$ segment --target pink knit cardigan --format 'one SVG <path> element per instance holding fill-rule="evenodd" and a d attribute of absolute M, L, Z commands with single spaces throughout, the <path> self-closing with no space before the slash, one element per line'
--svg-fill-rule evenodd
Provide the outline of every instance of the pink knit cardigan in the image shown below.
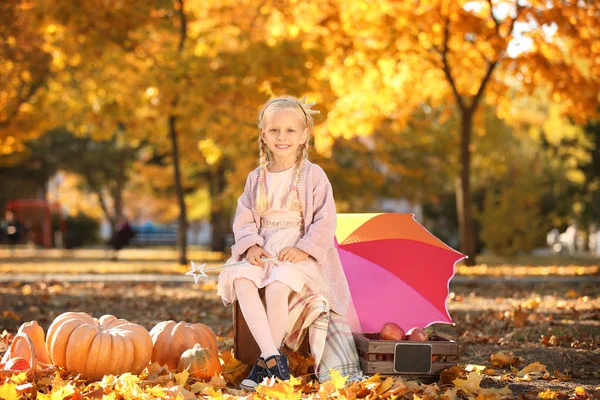
<path fill-rule="evenodd" d="M 299 196 L 303 204 L 304 234 L 295 245 L 315 259 L 330 289 L 329 301 L 331 310 L 342 315 L 347 311 L 350 295 L 348 285 L 334 241 L 337 220 L 335 204 L 331 185 L 323 169 L 317 165 L 305 160 L 302 165 L 300 173 L 298 186 Z M 260 226 L 260 216 L 256 209 L 256 198 L 258 179 L 258 167 L 248 175 L 244 191 L 238 200 L 237 208 L 233 226 L 235 242 L 231 249 L 233 258 L 240 261 L 245 257 L 245 253 L 252 245 L 256 244 L 262 247 L 264 243 L 263 239 L 258 233 Z"/>

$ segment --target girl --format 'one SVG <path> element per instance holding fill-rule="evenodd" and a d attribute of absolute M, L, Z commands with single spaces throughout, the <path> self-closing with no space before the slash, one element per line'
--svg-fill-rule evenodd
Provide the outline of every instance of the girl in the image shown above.
<path fill-rule="evenodd" d="M 245 259 L 250 263 L 223 270 L 219 276 L 218 291 L 226 306 L 237 299 L 248 326 L 261 351 L 261 355 L 254 365 L 248 377 L 242 381 L 241 388 L 251 390 L 266 377 L 276 377 L 286 381 L 290 376 L 287 358 L 279 350 L 285 336 L 288 325 L 288 300 L 292 291 L 299 293 L 305 288 L 326 298 L 332 311 L 344 315 L 349 304 L 349 289 L 334 242 L 336 223 L 336 211 L 331 185 L 324 171 L 307 159 L 309 140 L 314 128 L 312 115 L 319 112 L 310 109 L 312 105 L 289 97 L 270 99 L 258 115 L 260 166 L 249 174 L 243 194 L 239 197 L 233 228 L 236 243 L 232 246 L 232 257 L 228 262 L 237 262 Z M 266 311 L 258 293 L 261 288 L 265 289 Z M 262 257 L 277 256 L 277 260 L 262 261 Z"/>

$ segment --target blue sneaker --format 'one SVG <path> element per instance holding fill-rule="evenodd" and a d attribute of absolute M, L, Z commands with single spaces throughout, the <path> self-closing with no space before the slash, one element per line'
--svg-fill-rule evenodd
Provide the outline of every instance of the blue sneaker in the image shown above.
<path fill-rule="evenodd" d="M 249 375 L 239 384 L 240 388 L 247 390 L 254 391 L 256 386 L 263 381 L 264 378 L 268 376 L 267 370 L 265 367 L 265 360 L 261 357 L 259 357 L 253 366 L 251 370 Z"/>
<path fill-rule="evenodd" d="M 266 367 L 266 372 L 269 377 L 274 377 L 278 378 L 283 381 L 286 381 L 290 379 L 290 371 L 287 358 L 284 354 L 280 353 L 280 355 L 275 355 L 271 356 L 264 360 Z"/>

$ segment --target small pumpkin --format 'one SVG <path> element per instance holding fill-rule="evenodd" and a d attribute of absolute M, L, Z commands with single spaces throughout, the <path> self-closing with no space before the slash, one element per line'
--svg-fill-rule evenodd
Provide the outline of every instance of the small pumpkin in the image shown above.
<path fill-rule="evenodd" d="M 66 368 L 68 372 L 77 373 L 89 380 L 98 380 L 108 374 L 117 375 L 127 372 L 139 374 L 149 362 L 152 352 L 152 340 L 147 330 L 142 326 L 111 315 L 105 315 L 98 319 L 81 312 L 68 312 L 57 316 L 49 328 L 46 343 L 52 360 L 55 365 Z"/>
<path fill-rule="evenodd" d="M 34 346 L 37 361 L 49 364 L 51 363 L 50 357 L 45 344 L 45 336 L 43 328 L 35 321 L 29 321 L 31 322 L 26 322 L 21 325 L 18 330 L 17 335 L 22 334 L 22 333 L 28 335 Z M 21 357 L 28 360 L 31 359 L 31 351 L 27 341 L 18 341 L 13 344 L 4 355 L 2 359 L 2 363 L 6 364 L 10 358 Z"/>
<path fill-rule="evenodd" d="M 210 380 L 216 373 L 220 373 L 222 369 L 219 357 L 215 352 L 210 349 L 204 348 L 201 345 L 197 344 L 190 349 L 183 352 L 178 363 L 177 370 L 180 372 L 188 370 L 191 376 L 197 378 L 204 380 Z"/>
<path fill-rule="evenodd" d="M 26 359 L 22 357 L 15 357 L 8 360 L 4 367 L 6 370 L 15 371 L 21 371 L 30 369 L 31 366 L 29 361 Z"/>
<path fill-rule="evenodd" d="M 202 348 L 206 348 L 212 350 L 216 355 L 218 351 L 217 339 L 213 330 L 205 324 L 199 323 L 176 322 L 172 320 L 160 322 L 149 331 L 152 338 L 153 346 L 151 362 L 157 362 L 161 365 L 166 365 L 171 369 L 176 369 L 180 358 L 184 351 L 190 349 L 196 344 L 200 344 Z"/>

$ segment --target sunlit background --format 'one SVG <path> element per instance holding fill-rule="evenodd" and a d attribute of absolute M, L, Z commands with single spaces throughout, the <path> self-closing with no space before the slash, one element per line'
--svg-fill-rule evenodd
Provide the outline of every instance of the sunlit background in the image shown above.
<path fill-rule="evenodd" d="M 600 4 L 596 1 L 519 0 L 515 1 L 269 0 L 134 0 L 130 1 L 10 0 L 0 3 L 0 208 L 3 218 L 2 243 L 9 244 L 6 220 L 17 220 L 19 228 L 18 249 L 101 247 L 123 215 L 137 232 L 131 246 L 174 246 L 179 242 L 179 261 L 185 262 L 188 247 L 226 251 L 232 240 L 230 223 L 247 174 L 258 164 L 257 112 L 271 96 L 287 94 L 316 102 L 316 125 L 309 158 L 323 167 L 332 181 L 338 212 L 410 212 L 440 239 L 471 256 L 468 263 L 475 263 L 479 254 L 498 256 L 563 254 L 594 258 L 600 254 L 600 234 L 594 234 L 600 221 L 600 126 L 598 122 L 600 77 Z"/>

